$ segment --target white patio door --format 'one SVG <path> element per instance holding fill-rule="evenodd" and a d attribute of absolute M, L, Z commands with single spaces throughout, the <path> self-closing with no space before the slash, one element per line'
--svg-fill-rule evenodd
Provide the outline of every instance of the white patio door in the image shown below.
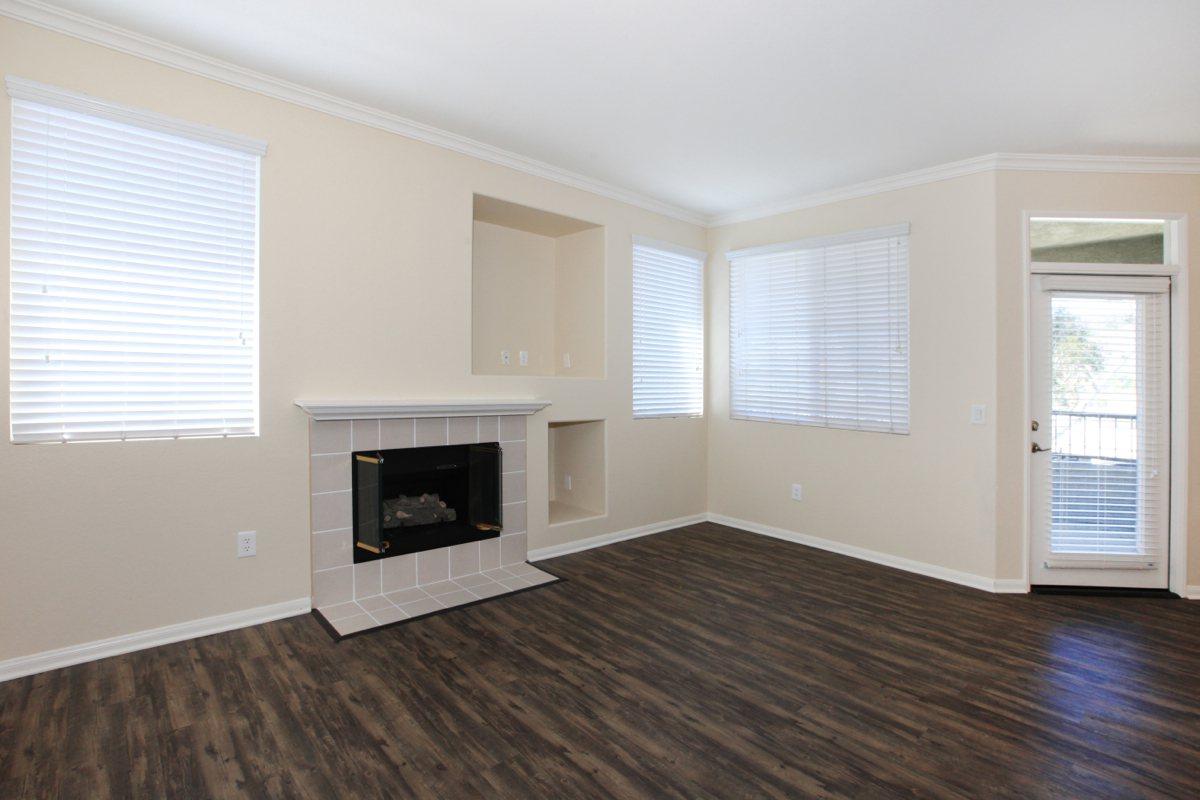
<path fill-rule="evenodd" d="M 1165 589 L 1168 585 L 1169 521 L 1170 313 L 1168 278 L 1070 275 L 1034 275 L 1032 284 L 1031 313 L 1032 402 L 1031 503 L 1032 519 L 1031 584 Z"/>

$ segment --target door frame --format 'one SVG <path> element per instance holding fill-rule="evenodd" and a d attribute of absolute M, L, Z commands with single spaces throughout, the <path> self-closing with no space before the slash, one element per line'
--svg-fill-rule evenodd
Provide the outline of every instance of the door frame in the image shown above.
<path fill-rule="evenodd" d="M 1185 598 L 1189 596 L 1187 581 L 1188 553 L 1188 441 L 1189 375 L 1188 352 L 1189 319 L 1188 294 L 1187 215 L 1181 213 L 1111 212 L 1060 210 L 1025 210 L 1021 212 L 1023 346 L 1022 352 L 1025 387 L 1022 398 L 1023 461 L 1022 572 L 1025 588 L 1030 586 L 1032 542 L 1031 465 L 1033 435 L 1029 421 L 1032 417 L 1031 304 L 1032 275 L 1036 274 L 1165 276 L 1171 278 L 1170 305 L 1170 452 L 1168 586 L 1171 591 Z M 1087 264 L 1032 262 L 1030 249 L 1029 222 L 1034 217 L 1053 217 L 1093 219 L 1165 220 L 1168 226 L 1167 247 L 1163 265 Z"/>

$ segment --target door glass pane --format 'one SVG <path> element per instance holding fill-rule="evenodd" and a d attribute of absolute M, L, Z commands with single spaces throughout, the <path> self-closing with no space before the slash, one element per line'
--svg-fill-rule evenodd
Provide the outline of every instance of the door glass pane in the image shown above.
<path fill-rule="evenodd" d="M 1081 263 L 1165 264 L 1165 222 L 1160 220 L 1117 220 L 1095 219 L 1035 218 L 1030 221 L 1031 259 L 1036 262 Z"/>
<path fill-rule="evenodd" d="M 1163 409 L 1157 407 L 1157 330 L 1162 323 L 1155 295 L 1119 294 L 1056 294 L 1051 297 L 1052 422 L 1051 485 L 1051 552 L 1058 554 L 1093 554 L 1103 556 L 1135 556 L 1147 554 L 1155 545 L 1148 537 L 1158 466 L 1158 429 L 1151 423 Z"/>

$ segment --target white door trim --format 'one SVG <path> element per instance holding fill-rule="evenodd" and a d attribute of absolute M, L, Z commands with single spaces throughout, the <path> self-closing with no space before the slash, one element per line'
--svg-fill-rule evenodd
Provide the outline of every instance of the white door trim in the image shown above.
<path fill-rule="evenodd" d="M 1030 558 L 1032 541 L 1030 449 L 1034 440 L 1029 424 L 1032 412 L 1031 316 L 1030 301 L 1033 275 L 1050 265 L 1032 263 L 1030 256 L 1029 221 L 1035 217 L 1057 217 L 1166 220 L 1170 226 L 1169 246 L 1164 265 L 1136 265 L 1135 275 L 1164 275 L 1172 277 L 1170 297 L 1171 331 L 1171 445 L 1169 590 L 1183 597 L 1191 596 L 1187 580 L 1188 548 L 1188 484 L 1189 333 L 1187 215 L 1182 213 L 1151 213 L 1099 212 L 1072 210 L 1026 210 L 1021 212 L 1022 254 L 1023 371 L 1025 386 L 1023 401 L 1024 457 L 1023 462 L 1022 571 L 1027 584 L 1030 579 Z M 1108 268 L 1082 264 L 1054 264 L 1054 272 L 1082 274 L 1113 274 Z"/>

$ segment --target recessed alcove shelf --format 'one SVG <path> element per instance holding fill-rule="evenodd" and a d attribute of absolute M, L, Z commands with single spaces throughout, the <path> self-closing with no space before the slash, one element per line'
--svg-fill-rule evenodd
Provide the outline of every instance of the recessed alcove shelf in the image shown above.
<path fill-rule="evenodd" d="M 589 222 L 477 194 L 473 206 L 472 267 L 472 373 L 494 375 L 529 375 L 604 378 L 605 321 L 604 274 L 605 246 L 604 227 Z M 521 353 L 528 354 L 523 365 Z"/>
<path fill-rule="evenodd" d="M 606 441 L 604 420 L 556 421 L 548 424 L 549 524 L 555 525 L 606 515 Z"/>

